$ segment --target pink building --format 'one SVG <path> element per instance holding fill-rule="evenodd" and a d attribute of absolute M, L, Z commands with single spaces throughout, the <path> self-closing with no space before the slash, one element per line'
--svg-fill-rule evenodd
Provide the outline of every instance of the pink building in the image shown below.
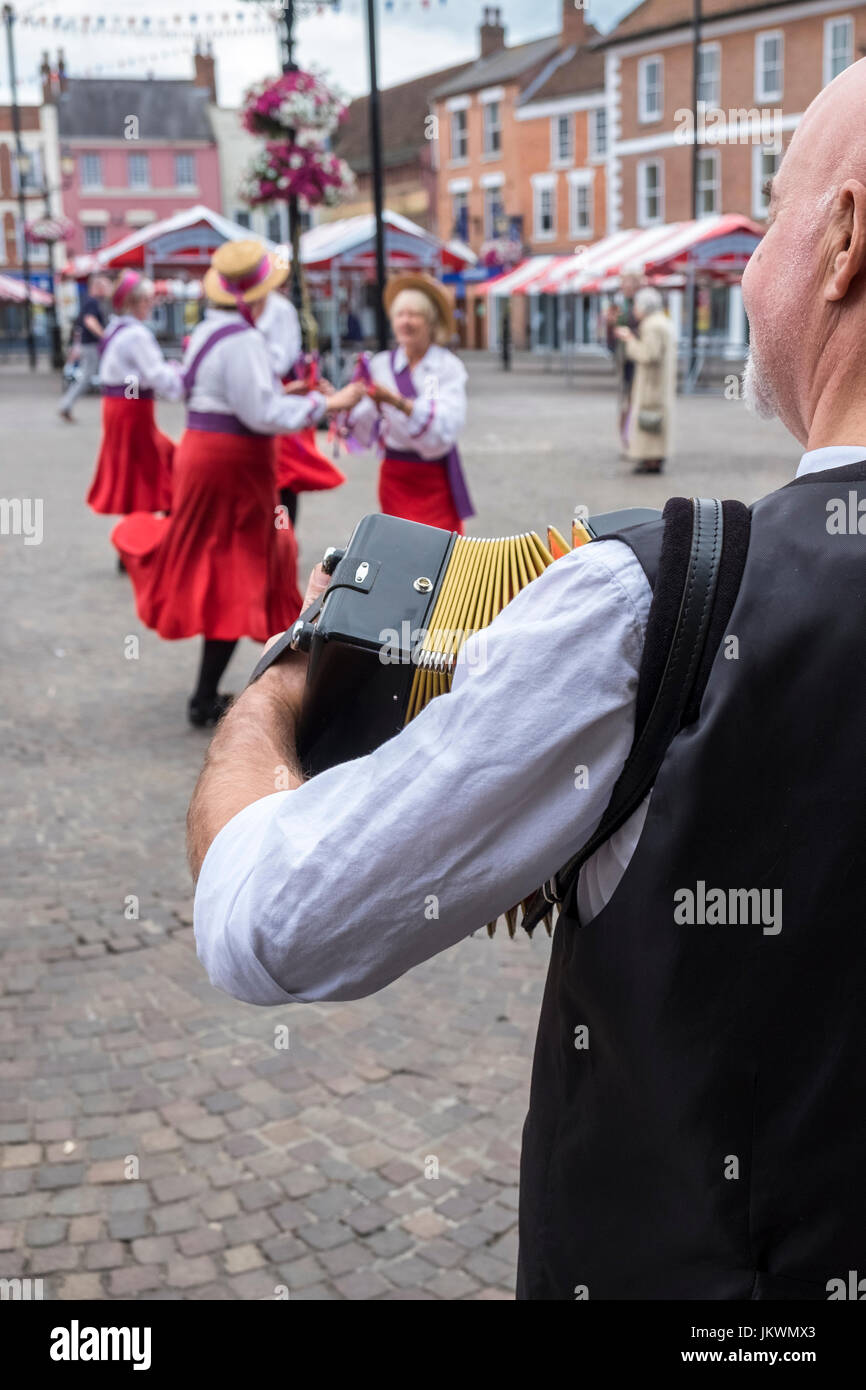
<path fill-rule="evenodd" d="M 148 223 L 200 204 L 219 210 L 221 199 L 218 153 L 208 107 L 215 99 L 214 56 L 196 52 L 194 80 L 156 79 L 78 79 L 66 77 L 61 59 L 55 72 L 43 61 L 43 96 L 57 107 L 64 213 L 76 224 L 76 237 L 66 248 L 69 255 L 93 251 Z"/>

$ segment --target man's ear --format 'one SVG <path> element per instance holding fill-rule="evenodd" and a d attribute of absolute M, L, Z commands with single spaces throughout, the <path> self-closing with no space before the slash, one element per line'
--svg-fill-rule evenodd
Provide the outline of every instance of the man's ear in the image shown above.
<path fill-rule="evenodd" d="M 838 244 L 833 257 L 829 278 L 825 287 L 825 298 L 832 302 L 841 301 L 848 293 L 855 278 L 866 270 L 866 186 L 858 180 L 851 179 L 845 182 L 839 192 L 839 211 L 835 220 L 833 235 Z"/>

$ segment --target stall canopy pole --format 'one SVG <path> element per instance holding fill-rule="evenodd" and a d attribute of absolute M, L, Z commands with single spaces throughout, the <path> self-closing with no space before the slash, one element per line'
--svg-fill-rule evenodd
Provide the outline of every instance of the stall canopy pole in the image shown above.
<path fill-rule="evenodd" d="M 370 82 L 369 116 L 373 190 L 374 196 L 377 290 L 376 297 L 376 314 L 378 347 L 382 352 L 388 347 L 388 328 L 383 298 L 386 283 L 383 173 L 380 100 L 378 82 L 376 36 L 376 0 L 367 0 L 367 18 Z"/>
<path fill-rule="evenodd" d="M 334 384 L 339 388 L 342 383 L 341 343 L 339 293 L 339 270 L 338 259 L 335 255 L 331 261 L 330 272 L 331 294 L 331 337 Z"/>
<path fill-rule="evenodd" d="M 692 191 L 692 215 L 696 221 L 700 216 L 698 183 L 700 151 L 698 136 L 699 124 L 700 56 L 702 20 L 702 0 L 694 0 L 693 75 L 693 137 L 691 167 Z M 685 390 L 690 391 L 695 385 L 697 373 L 697 279 L 692 273 L 690 288 L 691 293 L 689 359 Z"/>
<path fill-rule="evenodd" d="M 27 350 L 31 371 L 36 368 L 36 350 L 33 326 L 29 256 L 29 247 L 26 231 L 26 188 L 27 168 L 21 130 L 20 108 L 18 104 L 16 67 L 13 28 L 15 17 L 12 5 L 6 4 L 3 8 L 3 17 L 6 33 L 11 99 L 12 123 L 15 143 L 18 184 L 17 193 L 22 253 L 23 278 L 26 291 L 24 303 Z"/>

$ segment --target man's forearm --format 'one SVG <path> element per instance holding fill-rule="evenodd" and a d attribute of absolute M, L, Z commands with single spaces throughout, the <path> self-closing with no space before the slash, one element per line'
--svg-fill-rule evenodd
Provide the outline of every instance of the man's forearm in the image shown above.
<path fill-rule="evenodd" d="M 246 806 L 279 790 L 294 789 L 304 781 L 295 749 L 296 712 L 294 706 L 282 699 L 276 670 L 264 674 L 258 682 L 245 692 L 223 718 L 212 741 L 190 805 L 187 820 L 187 854 L 194 881 L 198 876 L 207 851 L 220 830 Z"/>

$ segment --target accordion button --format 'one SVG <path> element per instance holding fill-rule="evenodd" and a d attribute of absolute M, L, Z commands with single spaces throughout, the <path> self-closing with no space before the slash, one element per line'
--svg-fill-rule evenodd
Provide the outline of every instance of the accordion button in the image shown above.
<path fill-rule="evenodd" d="M 345 549 L 331 546 L 326 550 L 322 561 L 322 567 L 328 575 L 332 575 L 340 561 L 345 556 Z"/>
<path fill-rule="evenodd" d="M 293 626 L 291 634 L 290 645 L 294 651 L 308 652 L 311 648 L 315 628 L 314 624 L 298 620 Z"/>
<path fill-rule="evenodd" d="M 429 593 L 433 587 L 432 581 L 427 577 L 417 577 L 413 585 L 414 589 L 420 593 Z"/>

